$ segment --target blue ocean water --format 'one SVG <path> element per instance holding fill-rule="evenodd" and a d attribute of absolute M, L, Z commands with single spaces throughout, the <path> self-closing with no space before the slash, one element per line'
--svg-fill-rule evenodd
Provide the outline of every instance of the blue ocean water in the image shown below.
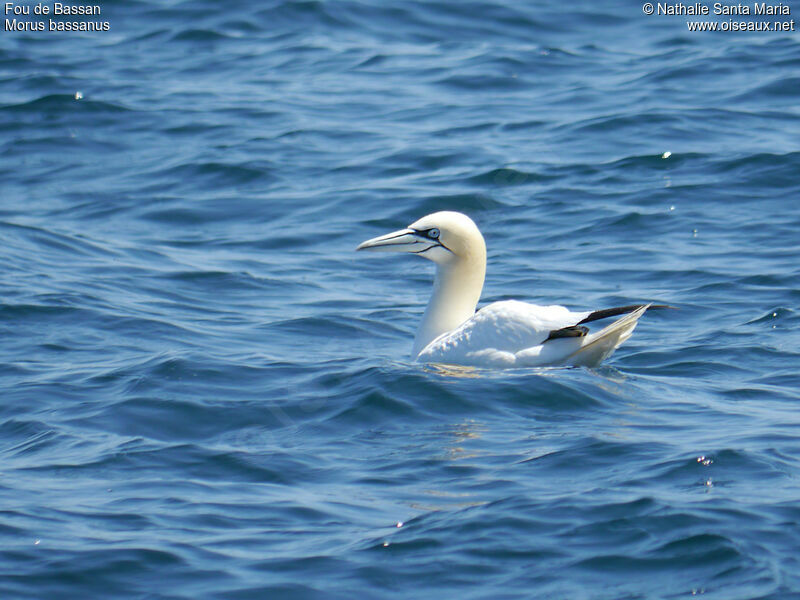
<path fill-rule="evenodd" d="M 800 598 L 800 182 L 800 40 L 797 33 L 688 33 L 685 17 L 645 16 L 639 3 L 373 0 L 115 1 L 101 3 L 107 33 L 0 32 L 0 332 L 0 596 L 7 598 L 249 599 L 254 598 L 522 598 L 607 599 L 706 597 L 731 599 Z M 414 331 L 430 292 L 432 266 L 414 257 L 355 255 L 357 243 L 441 209 L 461 210 L 477 221 L 487 240 L 490 264 L 482 302 L 511 298 L 584 310 L 647 301 L 668 302 L 681 310 L 647 314 L 630 340 L 600 369 L 456 371 L 415 364 L 408 359 Z"/>

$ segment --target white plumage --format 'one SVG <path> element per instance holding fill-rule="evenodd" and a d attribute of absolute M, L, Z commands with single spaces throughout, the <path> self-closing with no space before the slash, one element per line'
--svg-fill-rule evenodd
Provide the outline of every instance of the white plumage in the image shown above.
<path fill-rule="evenodd" d="M 647 305 L 627 315 L 608 328 L 588 336 L 547 339 L 551 332 L 572 326 L 589 316 L 591 312 L 571 312 L 565 307 L 556 305 L 542 306 L 516 301 L 502 301 L 484 307 L 455 330 L 441 334 L 424 348 L 416 359 L 427 362 L 503 368 L 565 364 L 595 366 L 610 355 L 632 332 L 638 318 L 646 310 Z"/>
<path fill-rule="evenodd" d="M 639 318 L 651 305 L 641 305 L 603 311 L 574 312 L 562 306 L 541 306 L 512 300 L 492 303 L 476 313 L 475 309 L 483 287 L 486 264 L 486 252 L 483 238 L 473 221 L 461 213 L 445 211 L 426 216 L 404 229 L 363 242 L 357 249 L 414 253 L 434 261 L 437 266 L 434 290 L 415 338 L 413 357 L 422 362 L 504 368 L 555 365 L 595 366 L 612 354 L 615 349 L 631 335 Z M 579 324 L 622 313 L 628 313 L 597 333 L 591 333 Z"/>

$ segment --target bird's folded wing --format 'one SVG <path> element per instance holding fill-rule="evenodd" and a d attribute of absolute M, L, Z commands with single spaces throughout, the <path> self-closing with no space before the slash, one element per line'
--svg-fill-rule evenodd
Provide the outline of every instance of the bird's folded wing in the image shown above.
<path fill-rule="evenodd" d="M 457 362 L 461 364 L 476 363 L 470 358 L 478 358 L 477 363 L 494 362 L 501 364 L 514 360 L 514 355 L 521 350 L 542 344 L 553 331 L 574 325 L 587 316 L 589 312 L 573 312 L 562 306 L 540 306 L 517 301 L 501 301 L 486 306 L 455 330 L 441 335 L 428 345 L 417 359 L 426 362 Z"/>

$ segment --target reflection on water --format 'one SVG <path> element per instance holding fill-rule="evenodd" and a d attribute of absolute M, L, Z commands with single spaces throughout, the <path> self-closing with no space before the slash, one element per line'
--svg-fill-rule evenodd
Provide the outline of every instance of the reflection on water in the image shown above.
<path fill-rule="evenodd" d="M 430 363 L 423 366 L 424 371 L 447 377 L 468 378 L 474 378 L 481 377 L 484 370 L 475 367 L 455 365 L 451 365 L 434 363 Z"/>

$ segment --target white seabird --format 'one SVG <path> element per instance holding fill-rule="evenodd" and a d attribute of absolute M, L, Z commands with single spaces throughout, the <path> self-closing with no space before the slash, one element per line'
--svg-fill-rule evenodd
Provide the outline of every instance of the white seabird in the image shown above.
<path fill-rule="evenodd" d="M 596 311 L 574 312 L 559 305 L 541 306 L 513 300 L 494 302 L 475 312 L 484 284 L 486 265 L 486 249 L 483 237 L 475 223 L 467 216 L 459 212 L 443 211 L 425 216 L 406 228 L 362 242 L 356 250 L 413 253 L 433 261 L 436 265 L 434 289 L 415 337 L 412 357 L 421 362 L 486 367 L 523 367 L 560 365 L 596 366 L 611 355 L 617 347 L 630 337 L 639 319 L 652 304 L 626 306 Z M 626 315 L 595 333 L 590 333 L 585 323 L 617 315 Z"/>

